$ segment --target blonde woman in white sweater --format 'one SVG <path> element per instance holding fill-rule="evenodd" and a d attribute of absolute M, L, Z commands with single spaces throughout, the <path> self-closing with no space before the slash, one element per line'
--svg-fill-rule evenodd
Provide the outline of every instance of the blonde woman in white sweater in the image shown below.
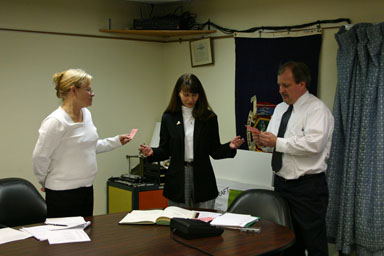
<path fill-rule="evenodd" d="M 33 153 L 33 167 L 34 173 L 42 187 L 42 191 L 46 191 L 47 217 L 93 216 L 93 184 L 97 171 L 96 154 L 112 150 L 129 142 L 131 138 L 126 134 L 100 140 L 97 131 L 93 123 L 91 114 L 87 107 L 91 106 L 95 95 L 91 87 L 92 76 L 79 69 L 70 69 L 65 71 L 56 73 L 53 76 L 57 97 L 63 99 L 63 104 L 44 119 L 39 130 L 39 137 Z"/>

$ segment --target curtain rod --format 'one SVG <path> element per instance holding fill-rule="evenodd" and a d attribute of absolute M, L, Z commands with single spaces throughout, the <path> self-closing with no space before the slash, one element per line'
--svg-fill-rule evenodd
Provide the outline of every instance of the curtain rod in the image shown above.
<path fill-rule="evenodd" d="M 233 38 L 234 36 L 232 33 L 231 35 L 217 36 L 207 36 L 213 40 L 218 39 L 220 39 Z M 197 39 L 176 39 L 167 41 L 165 42 L 175 42 L 192 41 Z M 322 30 L 334 29 L 338 29 L 345 25 L 339 25 L 341 26 L 336 26 L 324 27 L 318 28 Z M 303 31 L 315 29 L 319 29 L 314 27 L 315 28 L 299 29 L 295 29 L 289 30 L 289 31 L 293 32 L 298 31 Z M 265 33 L 277 33 L 281 32 L 288 31 L 288 30 L 274 31 L 261 31 L 261 30 L 258 32 Z M 208 38 L 205 36 L 201 37 L 204 38 Z M 254 32 L 252 33 L 257 33 L 255 32 Z"/>
<path fill-rule="evenodd" d="M 214 23 L 209 20 L 205 23 L 199 25 L 202 27 L 208 26 L 208 30 L 212 26 L 224 33 L 228 34 L 232 34 L 235 32 L 244 33 L 248 33 L 255 32 L 261 30 L 285 30 L 302 29 L 312 27 L 316 25 L 319 29 L 321 26 L 321 24 L 331 24 L 344 22 L 348 24 L 351 24 L 351 20 L 348 18 L 337 18 L 339 19 L 327 20 L 320 20 L 308 23 L 298 25 L 284 26 L 266 26 L 254 27 L 244 30 L 229 29 L 229 28 L 222 27 Z"/>
<path fill-rule="evenodd" d="M 49 31 L 31 30 L 21 29 L 1 28 L 0 26 L 0 31 L 20 32 L 27 33 L 33 33 L 53 35 L 68 36 L 78 37 L 95 38 L 103 39 L 124 40 L 138 41 L 151 42 L 165 43 L 178 42 L 182 43 L 181 42 L 185 41 L 190 42 L 188 41 L 196 40 L 196 38 L 192 39 L 182 39 L 182 38 L 170 40 L 147 39 L 143 39 L 127 37 L 119 37 L 107 36 L 87 34 L 75 33 L 55 32 Z M 209 36 L 210 38 L 214 40 L 219 39 L 232 38 L 234 37 L 233 33 L 232 35 L 216 36 Z M 341 26 L 323 27 L 319 28 L 325 30 L 328 29 L 337 29 L 344 25 L 339 25 Z M 295 29 L 290 31 L 304 31 L 310 29 L 316 29 L 314 28 L 310 28 L 306 29 Z M 274 33 L 272 32 L 267 32 L 270 33 Z"/>

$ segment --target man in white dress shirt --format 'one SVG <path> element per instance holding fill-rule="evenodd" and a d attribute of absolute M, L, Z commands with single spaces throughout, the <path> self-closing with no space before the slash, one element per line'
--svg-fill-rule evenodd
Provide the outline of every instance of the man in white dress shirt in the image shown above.
<path fill-rule="evenodd" d="M 334 120 L 331 112 L 323 102 L 307 91 L 311 79 L 309 69 L 304 63 L 288 62 L 280 67 L 278 73 L 278 83 L 283 102 L 277 105 L 266 132 L 253 132 L 253 140 L 267 151 L 273 151 L 272 163 L 274 174 L 274 183 L 275 191 L 279 192 L 287 201 L 290 208 L 296 239 L 295 244 L 287 250 L 286 255 L 300 256 L 305 254 L 306 249 L 309 256 L 318 255 L 328 255 L 325 218 L 328 204 L 328 189 L 325 174 L 330 151 L 334 124 Z M 281 128 L 279 123 L 285 123 L 286 129 Z"/>

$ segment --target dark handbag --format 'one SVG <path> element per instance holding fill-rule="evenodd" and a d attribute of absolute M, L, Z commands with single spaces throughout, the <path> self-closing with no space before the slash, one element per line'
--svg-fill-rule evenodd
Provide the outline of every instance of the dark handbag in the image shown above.
<path fill-rule="evenodd" d="M 220 227 L 213 226 L 206 222 L 200 220 L 194 219 L 176 218 L 172 218 L 170 222 L 170 226 L 171 232 L 177 235 L 186 239 L 191 239 L 204 237 L 217 236 L 221 235 L 224 231 L 224 229 Z"/>

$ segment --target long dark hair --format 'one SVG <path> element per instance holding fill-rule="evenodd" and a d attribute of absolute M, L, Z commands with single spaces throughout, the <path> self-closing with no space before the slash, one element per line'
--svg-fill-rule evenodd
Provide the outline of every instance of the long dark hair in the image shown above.
<path fill-rule="evenodd" d="M 200 81 L 194 74 L 186 73 L 179 77 L 173 90 L 170 101 L 167 108 L 164 112 L 167 113 L 173 113 L 181 111 L 182 102 L 179 96 L 180 91 L 188 92 L 193 93 L 197 93 L 199 96 L 192 113 L 195 119 L 206 120 L 213 116 L 214 114 L 207 100 L 205 92 L 203 87 Z"/>

